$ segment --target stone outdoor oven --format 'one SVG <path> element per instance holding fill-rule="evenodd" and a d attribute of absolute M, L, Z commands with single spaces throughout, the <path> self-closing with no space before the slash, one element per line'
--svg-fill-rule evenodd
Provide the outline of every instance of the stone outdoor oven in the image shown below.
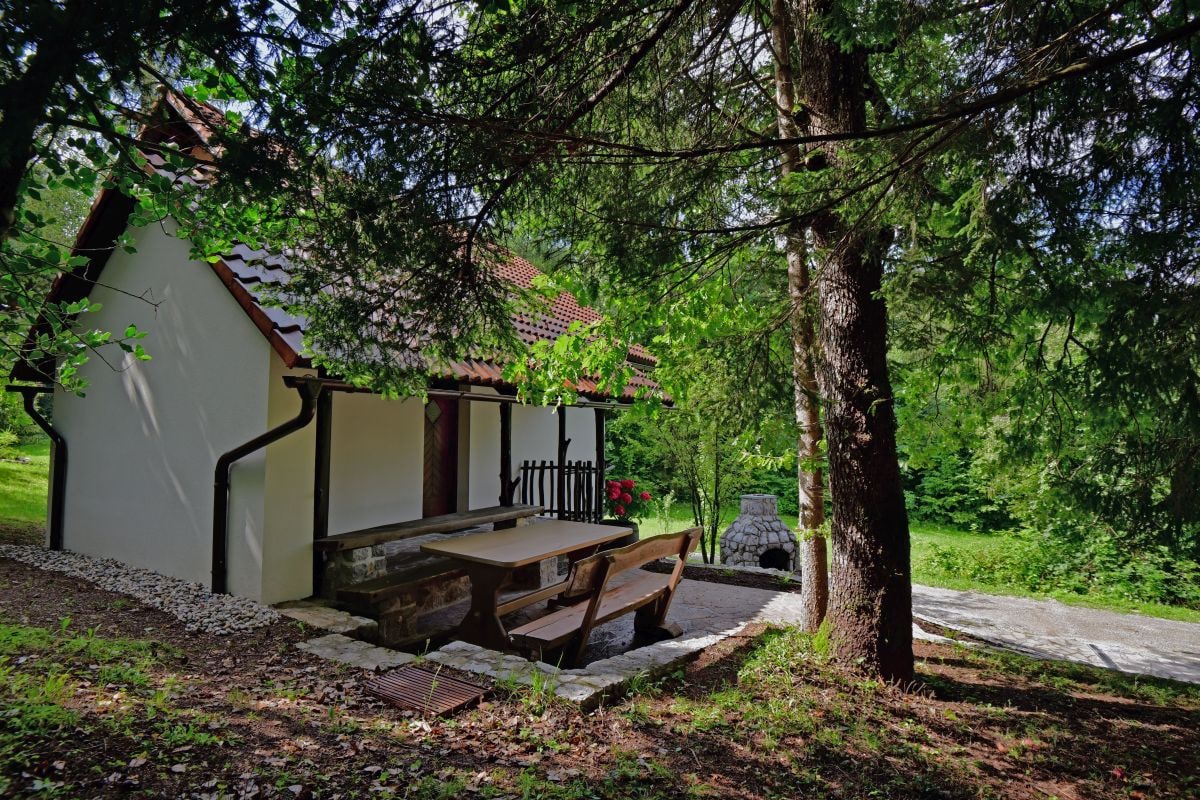
<path fill-rule="evenodd" d="M 777 497 L 769 494 L 750 494 L 741 496 L 741 512 L 721 537 L 721 560 L 725 565 L 748 566 L 794 571 L 798 568 L 798 540 L 795 534 L 779 517 L 777 511 Z"/>

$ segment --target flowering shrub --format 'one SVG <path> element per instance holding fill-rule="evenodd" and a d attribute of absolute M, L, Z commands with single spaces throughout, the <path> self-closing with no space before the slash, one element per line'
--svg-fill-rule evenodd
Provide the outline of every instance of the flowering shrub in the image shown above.
<path fill-rule="evenodd" d="M 628 520 L 641 517 L 645 511 L 648 503 L 652 498 L 651 494 L 646 491 L 636 492 L 636 481 L 627 478 L 620 480 L 607 480 L 606 485 L 606 508 L 608 513 L 620 520 Z"/>

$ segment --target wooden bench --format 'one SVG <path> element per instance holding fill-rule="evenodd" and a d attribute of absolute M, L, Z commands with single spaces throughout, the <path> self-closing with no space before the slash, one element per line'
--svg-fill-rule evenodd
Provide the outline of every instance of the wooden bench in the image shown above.
<path fill-rule="evenodd" d="M 315 551 L 328 553 L 373 546 L 379 544 L 435 533 L 451 532 L 490 523 L 500 525 L 535 516 L 543 511 L 543 506 L 527 505 L 497 506 L 458 512 L 374 527 L 362 530 L 328 536 L 314 541 Z"/>
<path fill-rule="evenodd" d="M 597 626 L 630 612 L 635 612 L 635 629 L 640 632 L 663 630 L 667 613 L 687 559 L 699 541 L 701 528 L 694 528 L 678 533 L 650 538 L 625 547 L 600 553 L 575 563 L 559 598 L 564 605 L 560 609 L 511 631 L 509 640 L 516 648 L 530 653 L 531 657 L 540 660 L 546 651 L 563 646 L 566 665 L 576 665 L 582 657 L 592 630 Z M 629 580 L 610 588 L 609 583 L 615 576 L 672 555 L 679 557 L 675 567 L 669 574 L 641 572 Z"/>

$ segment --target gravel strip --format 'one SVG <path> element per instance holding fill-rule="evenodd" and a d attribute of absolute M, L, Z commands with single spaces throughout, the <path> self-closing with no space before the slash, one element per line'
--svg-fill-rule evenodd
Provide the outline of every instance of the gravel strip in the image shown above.
<path fill-rule="evenodd" d="M 276 611 L 247 598 L 213 593 L 200 584 L 171 577 L 111 559 L 98 559 L 67 551 L 51 551 L 40 547 L 0 544 L 0 556 L 13 559 L 38 568 L 59 572 L 88 581 L 102 589 L 130 596 L 148 606 L 172 615 L 184 623 L 187 631 L 222 635 L 249 631 L 278 621 L 281 617 Z"/>

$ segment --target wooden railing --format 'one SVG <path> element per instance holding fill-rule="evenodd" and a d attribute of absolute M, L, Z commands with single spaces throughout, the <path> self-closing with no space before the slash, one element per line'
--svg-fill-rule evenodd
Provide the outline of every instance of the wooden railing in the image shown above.
<path fill-rule="evenodd" d="M 598 468 L 591 461 L 569 461 L 562 465 L 548 461 L 527 461 L 522 462 L 520 469 L 520 504 L 544 506 L 546 514 L 567 520 L 587 522 L 597 522 L 603 517 L 602 488 Z"/>

